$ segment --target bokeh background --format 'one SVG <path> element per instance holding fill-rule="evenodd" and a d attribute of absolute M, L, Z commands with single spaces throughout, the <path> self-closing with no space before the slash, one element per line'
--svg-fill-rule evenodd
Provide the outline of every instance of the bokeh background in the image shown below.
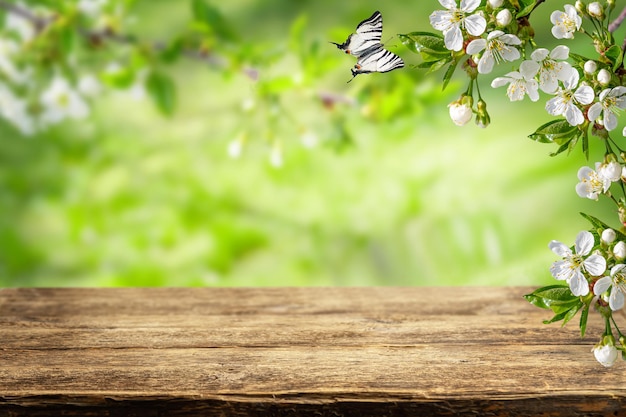
<path fill-rule="evenodd" d="M 577 231 L 589 228 L 578 212 L 614 219 L 610 204 L 579 199 L 574 190 L 577 168 L 594 161 L 601 147 L 593 138 L 589 163 L 580 150 L 553 158 L 548 155 L 557 148 L 528 140 L 527 135 L 552 118 L 544 111 L 545 96 L 538 102 L 509 103 L 504 88 L 493 90 L 488 84 L 494 76 L 512 70 L 505 64 L 480 84 L 493 123 L 486 129 L 453 126 L 446 107 L 467 87 L 462 73 L 457 74 L 446 92 L 441 92 L 442 73 L 428 74 L 411 66 L 421 62 L 393 36 L 414 31 L 432 31 L 427 16 L 441 5 L 436 1 L 368 1 L 354 2 L 263 0 L 232 0 L 215 4 L 237 31 L 241 51 L 269 58 L 258 62 L 258 82 L 239 70 L 212 67 L 192 59 L 182 60 L 169 69 L 178 87 L 178 108 L 170 118 L 161 115 L 150 101 L 116 93 L 105 94 L 95 102 L 90 120 L 69 121 L 33 137 L 24 138 L 6 124 L 0 126 L 0 286 L 113 286 L 464 285 L 535 285 L 553 282 L 548 270 L 554 256 L 546 247 L 552 238 L 572 244 Z M 354 59 L 339 52 L 329 41 L 343 41 L 359 22 L 376 10 L 382 10 L 386 46 L 405 58 L 407 68 L 386 74 L 361 75 L 347 85 Z M 134 34 L 149 40 L 164 39 L 187 24 L 191 13 L 187 1 L 137 1 Z M 543 4 L 532 21 L 544 46 L 553 47 L 548 16 L 562 2 Z M 229 156 L 228 147 L 243 134 L 247 139 L 239 158 Z M 272 166 L 269 155 L 279 147 L 282 153 L 283 167 Z M 585 48 L 583 36 L 567 46 Z M 264 88 L 281 101 L 268 100 Z"/>

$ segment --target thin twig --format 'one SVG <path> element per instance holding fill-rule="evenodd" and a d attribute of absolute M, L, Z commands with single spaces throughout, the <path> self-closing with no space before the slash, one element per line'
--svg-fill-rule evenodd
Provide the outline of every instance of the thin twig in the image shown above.
<path fill-rule="evenodd" d="M 19 5 L 14 4 L 4 0 L 0 0 L 0 9 L 3 9 L 10 13 L 14 14 L 30 22 L 35 28 L 37 32 L 41 32 L 50 24 L 55 20 L 55 17 L 50 17 L 46 18 L 38 16 L 30 10 Z"/>
<path fill-rule="evenodd" d="M 622 11 L 619 16 L 610 23 L 608 27 L 608 31 L 612 33 L 618 29 L 626 18 L 626 6 Z"/>
<path fill-rule="evenodd" d="M 47 17 L 42 17 L 37 15 L 27 8 L 9 2 L 4 0 L 0 0 L 0 8 L 8 12 L 16 15 L 30 22 L 35 28 L 38 33 L 44 31 L 46 27 L 53 23 L 56 18 L 55 16 Z M 108 29 L 98 30 L 96 31 L 83 28 L 78 28 L 78 33 L 89 41 L 98 43 L 104 40 L 112 41 L 121 44 L 134 44 L 138 41 L 132 36 L 116 33 Z M 204 62 L 213 67 L 223 68 L 227 66 L 226 60 L 214 53 L 206 52 L 202 52 L 192 49 L 186 49 L 181 52 L 188 58 Z M 154 51 L 162 51 L 166 49 L 166 44 L 162 42 L 153 42 L 151 46 Z M 252 78 L 256 77 L 251 71 L 244 70 L 245 74 Z"/>

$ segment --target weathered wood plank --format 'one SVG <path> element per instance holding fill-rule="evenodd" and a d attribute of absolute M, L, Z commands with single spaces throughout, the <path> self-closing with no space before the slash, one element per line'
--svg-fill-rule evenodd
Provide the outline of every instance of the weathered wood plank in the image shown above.
<path fill-rule="evenodd" d="M 456 415 L 536 416 L 601 415 L 626 416 L 626 381 L 623 364 L 607 370 L 598 365 L 589 351 L 594 340 L 580 340 L 575 324 L 564 328 L 540 324 L 550 313 L 532 307 L 521 298 L 530 288 L 416 288 L 124 289 L 8 289 L 0 291 L 0 416 L 25 415 L 325 415 L 353 416 Z M 589 334 L 599 335 L 600 322 L 590 322 Z"/>

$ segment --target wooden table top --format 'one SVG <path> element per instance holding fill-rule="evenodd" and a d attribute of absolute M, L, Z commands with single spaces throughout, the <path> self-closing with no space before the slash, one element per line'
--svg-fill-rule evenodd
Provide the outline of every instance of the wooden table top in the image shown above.
<path fill-rule="evenodd" d="M 526 287 L 367 287 L 359 288 L 236 288 L 0 289 L 0 416 L 27 415 L 181 415 L 290 416 L 294 415 L 389 416 L 421 415 L 428 416 L 476 415 L 512 416 L 626 415 L 626 364 L 621 361 L 607 370 L 596 362 L 590 350 L 601 334 L 602 324 L 597 314 L 590 314 L 587 336 L 581 340 L 575 319 L 563 328 L 559 324 L 543 325 L 553 314 L 532 306 L 521 297 L 533 289 Z"/>

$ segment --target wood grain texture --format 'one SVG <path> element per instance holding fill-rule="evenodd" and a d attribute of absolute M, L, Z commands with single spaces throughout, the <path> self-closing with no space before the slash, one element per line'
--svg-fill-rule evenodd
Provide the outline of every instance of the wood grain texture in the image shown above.
<path fill-rule="evenodd" d="M 591 315 L 587 339 L 580 339 L 577 326 L 542 325 L 551 313 L 531 306 L 521 296 L 533 289 L 520 287 L 498 288 L 462 287 L 423 288 L 384 288 L 56 289 L 6 289 L 0 291 L 0 416 L 43 415 L 98 416 L 167 416 L 190 415 L 215 416 L 458 416 L 626 416 L 626 367 L 622 362 L 609 369 L 602 368 L 589 352 L 602 330 L 598 317 Z"/>

